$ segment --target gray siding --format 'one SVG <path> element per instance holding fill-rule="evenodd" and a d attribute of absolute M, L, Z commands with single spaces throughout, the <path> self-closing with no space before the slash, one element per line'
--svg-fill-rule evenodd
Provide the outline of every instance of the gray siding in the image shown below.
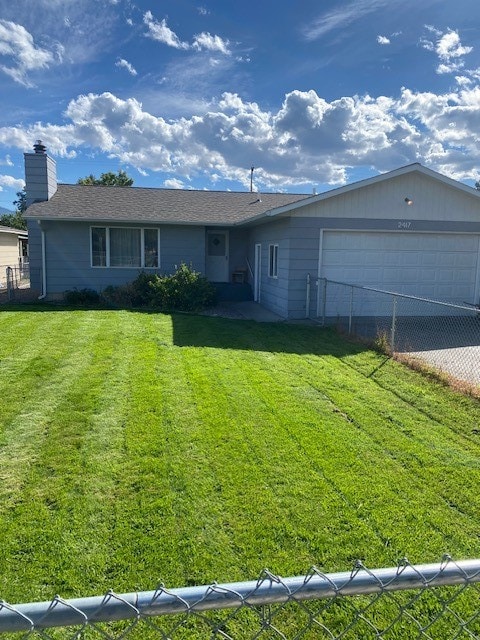
<path fill-rule="evenodd" d="M 26 202 L 27 206 L 38 201 L 48 201 L 55 193 L 57 189 L 56 168 L 56 164 L 54 160 L 45 154 L 29 153 L 24 154 L 25 164 L 26 194 Z"/>
<path fill-rule="evenodd" d="M 66 290 L 73 289 L 91 288 L 100 291 L 109 285 L 120 285 L 133 280 L 141 270 L 137 268 L 108 268 L 91 266 L 90 239 L 90 224 L 83 222 L 48 222 L 44 221 L 41 226 L 45 231 L 46 244 L 47 290 L 48 297 L 57 297 Z M 157 271 L 170 274 L 182 261 L 190 265 L 195 269 L 203 273 L 205 262 L 205 231 L 203 227 L 165 226 L 160 228 L 160 267 Z M 38 248 L 33 248 L 36 264 L 41 264 L 41 249 L 39 241 Z"/>
<path fill-rule="evenodd" d="M 28 236 L 28 247 L 30 267 L 30 276 L 31 290 L 39 295 L 40 295 L 42 287 L 42 278 L 41 267 L 42 263 L 41 250 L 41 230 L 39 225 L 36 220 L 27 220 Z"/>
<path fill-rule="evenodd" d="M 283 317 L 287 318 L 289 314 L 289 267 L 290 251 L 289 220 L 280 220 L 253 228 L 250 234 L 249 261 L 253 268 L 254 262 L 254 245 L 260 243 L 262 247 L 261 281 L 260 290 L 260 301 L 263 306 Z M 278 244 L 278 278 L 269 277 L 269 244 Z"/>
<path fill-rule="evenodd" d="M 302 224 L 302 219 L 295 218 L 290 220 L 289 230 L 290 240 L 290 247 L 288 317 L 294 319 L 303 318 L 307 315 L 315 315 L 316 305 L 316 281 L 318 270 L 319 242 L 320 233 L 317 226 L 318 220 L 313 218 L 308 219 L 309 224 Z M 310 273 L 310 306 L 307 311 L 307 277 Z"/>

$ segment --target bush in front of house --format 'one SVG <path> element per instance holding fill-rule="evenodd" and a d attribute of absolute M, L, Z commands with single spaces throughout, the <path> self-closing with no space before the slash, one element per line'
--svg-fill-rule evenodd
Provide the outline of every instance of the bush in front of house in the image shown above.
<path fill-rule="evenodd" d="M 98 292 L 92 289 L 86 288 L 79 290 L 75 288 L 74 289 L 65 291 L 63 295 L 64 295 L 64 300 L 68 305 L 75 306 L 87 306 L 93 304 L 98 304 L 100 301 L 100 296 Z"/>
<path fill-rule="evenodd" d="M 124 285 L 107 287 L 102 293 L 102 298 L 107 304 L 115 306 L 140 307 L 150 307 L 157 308 L 163 311 L 198 311 L 213 305 L 216 300 L 216 290 L 208 280 L 190 266 L 182 263 L 172 275 L 160 275 L 143 272 L 133 281 Z"/>
<path fill-rule="evenodd" d="M 157 274 L 141 272 L 134 281 L 121 285 L 110 285 L 103 290 L 101 296 L 102 300 L 107 304 L 116 307 L 141 307 L 150 305 L 152 294 L 152 287 L 160 277 Z"/>
<path fill-rule="evenodd" d="M 151 305 L 166 310 L 191 311 L 197 311 L 213 305 L 216 300 L 216 291 L 212 284 L 204 277 L 200 273 L 195 271 L 192 267 L 182 263 L 171 276 L 159 277 L 157 281 L 151 284 L 152 292 Z"/>

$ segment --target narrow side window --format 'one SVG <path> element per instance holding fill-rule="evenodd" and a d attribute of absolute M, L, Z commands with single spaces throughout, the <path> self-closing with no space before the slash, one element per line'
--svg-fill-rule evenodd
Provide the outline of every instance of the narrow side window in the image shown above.
<path fill-rule="evenodd" d="M 278 244 L 269 244 L 269 277 L 276 278 L 278 277 Z"/>
<path fill-rule="evenodd" d="M 106 227 L 91 227 L 91 244 L 92 262 L 92 266 L 106 267 Z"/>

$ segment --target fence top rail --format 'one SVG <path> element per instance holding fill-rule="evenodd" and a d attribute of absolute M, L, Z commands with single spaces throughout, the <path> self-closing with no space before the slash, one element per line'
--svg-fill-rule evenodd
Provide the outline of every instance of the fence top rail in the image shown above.
<path fill-rule="evenodd" d="M 432 299 L 415 296 L 387 290 L 384 290 L 372 287 L 336 281 L 325 278 L 319 278 L 327 283 L 330 283 L 362 290 L 385 294 L 392 296 L 424 302 L 467 311 L 471 313 L 480 313 L 480 307 L 473 304 L 470 306 L 460 305 Z"/>
<path fill-rule="evenodd" d="M 304 576 L 281 578 L 265 570 L 256 581 L 219 584 L 183 588 L 167 589 L 162 586 L 153 591 L 119 594 L 110 591 L 106 595 L 66 600 L 57 595 L 52 601 L 12 605 L 0 600 L 0 633 L 69 626 L 150 616 L 231 608 L 242 605 L 253 606 L 284 602 L 370 594 L 374 593 L 480 582 L 480 559 L 455 562 L 447 555 L 441 563 L 414 566 L 404 560 L 397 567 L 370 570 L 359 562 L 348 572 L 325 574 L 314 567 Z"/>

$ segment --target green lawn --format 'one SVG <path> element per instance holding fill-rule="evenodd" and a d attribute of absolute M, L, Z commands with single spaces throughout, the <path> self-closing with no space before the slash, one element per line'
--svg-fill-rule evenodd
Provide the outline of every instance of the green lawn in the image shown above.
<path fill-rule="evenodd" d="M 298 325 L 268 324 L 186 315 L 166 315 L 121 311 L 47 309 L 6 309 L 0 310 L 0 541 L 0 597 L 10 602 L 99 594 L 112 587 L 116 592 L 153 589 L 161 581 L 170 587 L 254 579 L 264 567 L 284 576 L 304 574 L 313 563 L 326 572 L 349 570 L 357 557 L 370 567 L 391 566 L 404 555 L 413 563 L 437 562 L 446 551 L 457 559 L 480 556 L 480 402 L 457 394 L 360 345 L 347 343 L 329 330 Z"/>

